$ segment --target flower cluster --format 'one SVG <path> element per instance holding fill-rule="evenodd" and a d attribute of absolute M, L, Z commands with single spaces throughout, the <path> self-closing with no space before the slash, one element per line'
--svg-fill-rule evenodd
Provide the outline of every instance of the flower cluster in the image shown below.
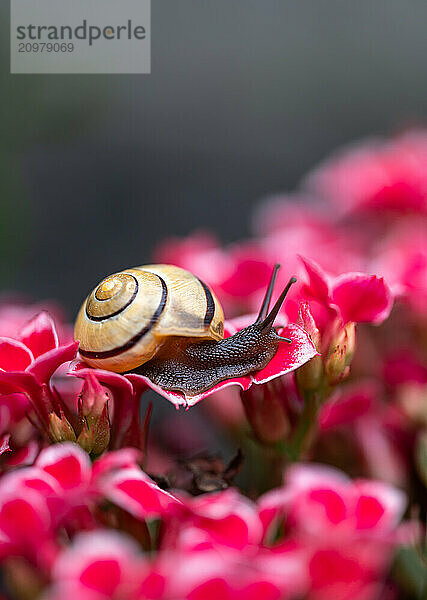
<path fill-rule="evenodd" d="M 69 442 L 43 449 L 33 465 L 7 474 L 2 478 L 0 513 L 1 553 L 3 557 L 18 556 L 25 561 L 33 583 L 42 586 L 45 580 L 51 581 L 43 596 L 50 599 L 75 597 L 93 599 L 121 598 L 125 600 L 148 599 L 168 600 L 213 598 L 221 594 L 226 598 L 298 598 L 308 593 L 314 598 L 363 598 L 379 589 L 394 546 L 411 540 L 418 534 L 412 524 L 399 524 L 405 505 L 404 494 L 383 483 L 361 480 L 352 482 L 341 472 L 321 466 L 301 464 L 290 469 L 284 485 L 267 493 L 255 504 L 234 489 L 193 497 L 181 492 L 171 493 L 163 490 L 140 468 L 138 451 L 128 449 L 109 452 L 91 464 L 88 455 L 78 446 Z M 9 558 L 6 562 L 9 576 L 15 587 L 21 587 L 21 563 Z M 146 551 L 157 549 L 155 554 Z"/>
<path fill-rule="evenodd" d="M 275 286 L 281 291 L 291 275 L 298 277 L 276 320 L 277 332 L 284 340 L 264 369 L 227 379 L 196 395 L 164 390 L 139 373 L 119 374 L 87 366 L 81 359 L 69 325 L 54 304 L 30 305 L 12 297 L 0 301 L 0 559 L 6 597 L 12 600 L 109 600 L 302 600 L 372 600 L 422 597 L 427 589 L 426 558 L 423 542 L 427 477 L 427 132 L 420 130 L 385 140 L 369 140 L 338 152 L 308 174 L 297 191 L 262 201 L 253 219 L 253 237 L 223 248 L 212 232 L 198 232 L 183 239 L 167 239 L 156 249 L 154 260 L 188 269 L 214 289 L 225 310 L 224 336 L 228 338 L 254 321 L 275 263 L 282 263 Z"/>

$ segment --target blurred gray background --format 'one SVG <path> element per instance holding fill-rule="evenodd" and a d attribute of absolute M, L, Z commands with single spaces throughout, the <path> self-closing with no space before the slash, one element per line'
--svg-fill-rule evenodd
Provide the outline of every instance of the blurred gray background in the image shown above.
<path fill-rule="evenodd" d="M 9 75 L 9 16 L 7 0 L 0 0 L 1 35 L 0 166 L 0 272 L 3 290 L 17 289 L 37 299 L 52 297 L 64 303 L 72 318 L 85 293 L 103 276 L 123 267 L 148 261 L 154 244 L 171 234 L 184 235 L 198 228 L 213 228 L 226 243 L 248 234 L 251 210 L 263 195 L 294 188 L 305 172 L 336 147 L 362 136 L 391 132 L 404 125 L 427 122 L 427 0 L 257 0 L 152 0 L 152 75 L 120 75 Z"/>

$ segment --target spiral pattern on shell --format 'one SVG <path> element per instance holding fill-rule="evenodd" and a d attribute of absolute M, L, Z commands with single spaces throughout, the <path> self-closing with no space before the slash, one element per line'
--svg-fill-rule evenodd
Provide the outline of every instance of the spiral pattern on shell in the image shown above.
<path fill-rule="evenodd" d="M 223 336 L 223 314 L 221 306 L 212 291 L 202 282 L 192 274 L 180 268 L 168 265 L 148 265 L 129 269 L 106 277 L 91 293 L 83 304 L 77 318 L 75 328 L 75 338 L 80 341 L 80 355 L 89 365 L 119 372 L 129 371 L 150 360 L 172 335 L 188 338 L 209 339 L 220 340 Z"/>

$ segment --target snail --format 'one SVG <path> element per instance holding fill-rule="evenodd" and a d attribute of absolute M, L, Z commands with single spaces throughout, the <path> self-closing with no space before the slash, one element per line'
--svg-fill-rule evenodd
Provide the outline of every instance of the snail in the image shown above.
<path fill-rule="evenodd" d="M 268 312 L 279 264 L 275 266 L 258 315 L 254 323 L 229 337 L 224 339 L 224 318 L 221 306 L 213 291 L 204 283 L 190 272 L 175 266 L 161 264 L 130 268 L 107 277 L 91 292 L 80 309 L 75 326 L 75 339 L 80 341 L 79 353 L 82 359 L 91 366 L 121 373 L 132 371 L 145 376 L 155 384 L 166 390 L 178 391 L 190 396 L 204 392 L 223 380 L 243 376 L 265 367 L 274 355 L 280 342 L 292 343 L 290 339 L 279 336 L 273 324 L 288 291 L 296 279 L 291 278 L 272 309 Z"/>

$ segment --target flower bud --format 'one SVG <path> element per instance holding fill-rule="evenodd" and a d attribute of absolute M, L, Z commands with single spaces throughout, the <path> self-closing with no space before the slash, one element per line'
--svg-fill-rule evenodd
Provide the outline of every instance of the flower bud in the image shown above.
<path fill-rule="evenodd" d="M 307 391 L 313 391 L 319 389 L 322 383 L 324 374 L 323 362 L 321 356 L 315 356 L 309 361 L 297 369 L 295 373 L 296 381 L 300 392 Z"/>
<path fill-rule="evenodd" d="M 48 432 L 50 439 L 54 442 L 61 442 L 70 441 L 75 442 L 76 438 L 74 430 L 69 422 L 63 414 L 59 418 L 56 413 L 53 412 L 49 414 L 49 421 Z"/>
<path fill-rule="evenodd" d="M 77 443 L 89 454 L 97 456 L 106 450 L 110 441 L 110 424 L 108 414 L 108 407 L 106 403 L 102 412 L 99 418 L 95 419 L 87 417 L 83 419 L 83 427 L 77 439 Z"/>
<path fill-rule="evenodd" d="M 95 376 L 90 371 L 86 376 L 80 397 L 81 409 L 83 416 L 93 419 L 99 418 L 103 412 L 105 406 L 108 401 L 109 397 L 106 391 L 99 382 Z"/>
<path fill-rule="evenodd" d="M 325 374 L 327 379 L 329 383 L 333 385 L 339 383 L 344 377 L 345 370 L 349 368 L 345 364 L 345 348 L 339 344 L 335 346 L 325 362 Z"/>
<path fill-rule="evenodd" d="M 258 385 L 254 385 L 248 390 L 240 393 L 243 405 L 247 418 L 258 441 L 264 444 L 273 444 L 283 439 L 288 434 L 290 427 L 285 404 L 285 398 L 286 390 L 280 378 L 264 384 Z"/>
<path fill-rule="evenodd" d="M 355 350 L 355 324 L 351 322 L 340 328 L 331 344 L 328 356 L 325 361 L 325 373 L 328 381 L 331 385 L 335 385 L 349 375 L 349 368 L 353 358 Z"/>
<path fill-rule="evenodd" d="M 345 325 L 344 329 L 345 333 L 346 355 L 346 361 L 345 359 L 346 366 L 350 366 L 352 362 L 354 356 L 356 345 L 356 331 L 354 322 L 350 322 Z"/>

